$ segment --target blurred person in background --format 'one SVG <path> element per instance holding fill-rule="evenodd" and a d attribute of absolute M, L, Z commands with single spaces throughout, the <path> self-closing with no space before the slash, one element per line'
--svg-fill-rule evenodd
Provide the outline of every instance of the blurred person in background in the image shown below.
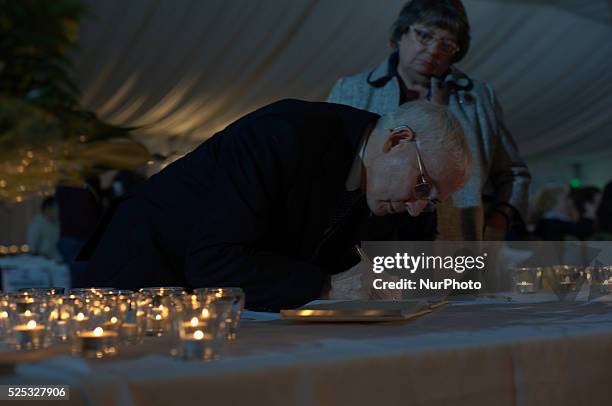
<path fill-rule="evenodd" d="M 72 264 L 76 256 L 86 240 L 90 237 L 98 222 L 102 213 L 100 181 L 97 177 L 89 177 L 83 184 L 61 183 L 56 187 L 56 196 L 58 204 L 59 213 L 60 237 L 59 248 L 63 259 L 66 264 Z"/>
<path fill-rule="evenodd" d="M 612 240 L 612 182 L 609 182 L 604 188 L 596 213 L 596 232 L 592 238 L 596 240 Z"/>
<path fill-rule="evenodd" d="M 98 177 L 90 176 L 82 184 L 66 183 L 61 183 L 56 186 L 56 196 L 58 203 L 60 231 L 59 249 L 63 260 L 70 268 L 72 286 L 77 286 L 85 266 L 75 261 L 77 255 L 98 224 L 103 212 L 100 182 Z"/>
<path fill-rule="evenodd" d="M 589 237 L 593 231 L 593 221 L 586 218 L 581 220 L 569 190 L 568 186 L 557 186 L 553 187 L 546 187 L 539 192 L 535 202 L 535 207 L 533 221 L 535 225 L 535 234 L 541 239 L 547 241 L 559 241 L 577 239 L 583 240 Z"/>
<path fill-rule="evenodd" d="M 577 213 L 579 223 L 583 225 L 586 236 L 587 238 L 595 232 L 595 228 L 596 212 L 600 202 L 602 194 L 599 188 L 592 186 L 588 186 L 575 189 L 572 190 L 570 195 Z"/>
<path fill-rule="evenodd" d="M 508 229 L 523 222 L 526 216 L 528 201 L 528 189 L 531 177 L 518 152 L 515 142 L 505 126 L 501 108 L 491 84 L 477 82 L 454 65 L 464 58 L 470 46 L 470 26 L 464 6 L 460 0 L 412 0 L 405 4 L 392 26 L 389 41 L 393 51 L 375 70 L 339 79 L 328 97 L 328 102 L 344 104 L 381 114 L 394 110 L 402 103 L 423 99 L 447 106 L 461 123 L 472 154 L 473 174 L 466 186 L 454 194 L 446 204 L 439 205 L 436 212 L 416 219 L 400 214 L 373 219 L 375 228 L 389 231 L 385 239 L 382 232 L 379 239 L 412 240 L 462 240 L 503 239 Z"/>
<path fill-rule="evenodd" d="M 58 249 L 58 244 L 60 236 L 60 229 L 58 221 L 56 200 L 52 197 L 46 197 L 41 204 L 41 211 L 34 218 L 28 226 L 27 235 L 27 242 L 30 253 L 46 257 L 55 260 L 60 261 L 62 258 Z"/>
<path fill-rule="evenodd" d="M 110 196 L 111 202 L 115 199 L 121 199 L 126 197 L 137 190 L 138 187 L 146 181 L 146 177 L 137 171 L 127 170 L 120 170 L 113 178 L 111 185 Z"/>

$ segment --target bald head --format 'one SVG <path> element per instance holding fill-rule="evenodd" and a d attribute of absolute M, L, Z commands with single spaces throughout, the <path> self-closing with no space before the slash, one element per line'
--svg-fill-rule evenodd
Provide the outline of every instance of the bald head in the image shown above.
<path fill-rule="evenodd" d="M 411 192 L 420 175 L 417 159 L 417 153 L 421 155 L 422 164 L 426 177 L 434 186 L 432 198 L 444 199 L 464 185 L 471 174 L 471 156 L 460 123 L 446 107 L 425 101 L 414 101 L 403 104 L 394 111 L 381 117 L 372 132 L 366 155 L 365 164 L 367 172 L 368 184 L 367 192 L 371 195 L 368 199 L 373 212 L 381 215 L 372 206 L 381 206 L 375 202 L 385 201 L 390 202 L 399 201 L 408 204 L 417 200 Z M 401 204 L 391 205 L 391 212 L 401 211 Z"/>

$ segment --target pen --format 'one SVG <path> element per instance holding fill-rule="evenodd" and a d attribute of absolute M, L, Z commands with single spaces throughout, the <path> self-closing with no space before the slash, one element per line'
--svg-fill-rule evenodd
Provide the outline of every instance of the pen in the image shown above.
<path fill-rule="evenodd" d="M 372 262 L 367 255 L 359 245 L 355 244 L 354 246 L 356 250 L 357 253 L 362 261 L 367 263 L 372 264 Z"/>

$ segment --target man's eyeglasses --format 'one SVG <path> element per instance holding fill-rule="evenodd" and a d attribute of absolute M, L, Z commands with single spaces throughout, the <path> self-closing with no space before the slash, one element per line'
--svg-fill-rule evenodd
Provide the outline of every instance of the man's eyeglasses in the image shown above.
<path fill-rule="evenodd" d="M 425 46 L 429 46 L 435 41 L 439 43 L 441 53 L 448 56 L 452 56 L 459 52 L 460 48 L 454 41 L 444 38 L 437 37 L 430 32 L 424 29 L 416 28 L 411 26 L 410 31 L 414 32 L 414 36 L 419 43 Z"/>
<path fill-rule="evenodd" d="M 428 202 L 427 206 L 422 210 L 431 212 L 431 211 L 435 210 L 436 205 L 439 201 L 430 197 L 433 187 L 432 183 L 428 181 L 425 175 L 425 171 L 422 158 L 417 144 L 415 139 L 410 140 L 406 139 L 402 139 L 399 143 L 409 143 L 414 142 L 416 153 L 419 172 L 419 177 L 417 183 L 414 188 L 414 195 L 417 200 L 423 200 Z M 392 133 L 406 129 L 410 129 L 414 134 L 414 132 L 408 125 L 399 125 L 391 130 Z"/>

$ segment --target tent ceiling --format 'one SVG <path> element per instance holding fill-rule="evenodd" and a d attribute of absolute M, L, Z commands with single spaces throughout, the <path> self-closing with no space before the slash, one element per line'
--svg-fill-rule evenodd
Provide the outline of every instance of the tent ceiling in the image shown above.
<path fill-rule="evenodd" d="M 75 56 L 76 77 L 83 94 L 82 103 L 113 123 L 141 127 L 138 136 L 158 153 L 184 152 L 240 116 L 264 104 L 285 96 L 323 101 L 336 78 L 372 68 L 387 55 L 387 30 L 404 1 L 342 0 L 296 0 L 289 2 L 270 0 L 190 0 L 153 2 L 146 0 L 88 0 L 96 18 L 88 20 L 82 25 L 80 51 Z M 460 66 L 473 77 L 493 84 L 504 107 L 508 126 L 513 133 L 523 154 L 529 159 L 551 158 L 581 160 L 605 159 L 612 153 L 612 25 L 610 0 L 544 0 L 464 0 L 472 26 L 472 48 Z"/>
<path fill-rule="evenodd" d="M 525 5 L 536 5 L 556 7 L 576 15 L 608 24 L 612 24 L 612 1 L 608 0 L 487 0 L 497 2 L 505 1 L 511 3 L 521 3 Z"/>

